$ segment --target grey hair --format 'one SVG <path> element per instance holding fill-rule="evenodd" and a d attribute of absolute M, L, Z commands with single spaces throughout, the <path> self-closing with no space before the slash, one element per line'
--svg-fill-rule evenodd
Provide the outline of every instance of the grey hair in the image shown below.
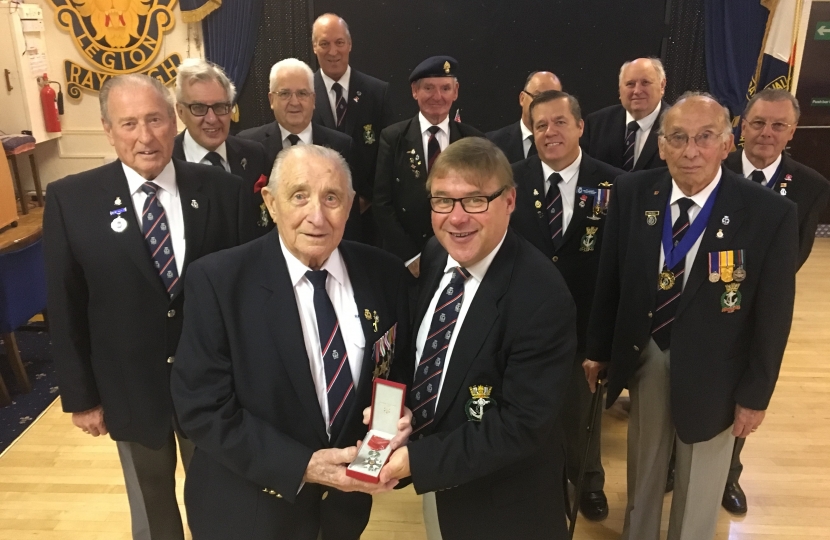
<path fill-rule="evenodd" d="M 349 193 L 353 193 L 352 180 L 351 172 L 348 164 L 340 153 L 327 147 L 315 145 L 298 144 L 283 150 L 278 154 L 272 169 L 267 187 L 271 192 L 275 192 L 280 179 L 284 175 L 285 162 L 290 158 L 296 155 L 297 159 L 304 160 L 315 157 L 327 160 L 333 164 L 340 172 L 346 180 Z"/>
<path fill-rule="evenodd" d="M 312 26 L 312 44 L 316 43 L 316 36 L 315 29 L 319 21 L 325 17 L 336 17 L 342 25 L 345 31 L 345 33 L 350 42 L 352 39 L 348 25 L 344 19 L 338 15 L 334 13 L 326 13 L 319 16 L 314 22 Z"/>
<path fill-rule="evenodd" d="M 665 134 L 666 119 L 670 111 L 685 101 L 691 98 L 703 98 L 711 100 L 720 107 L 722 114 L 721 120 L 724 126 L 722 136 L 732 135 L 732 129 L 731 114 L 727 107 L 723 106 L 716 98 L 707 92 L 687 91 L 679 97 L 674 104 L 661 113 L 658 134 L 661 136 Z"/>
<path fill-rule="evenodd" d="M 269 92 L 276 92 L 276 84 L 277 78 L 280 72 L 288 70 L 299 70 L 304 72 L 307 76 L 310 91 L 314 92 L 314 74 L 310 67 L 304 62 L 295 58 L 287 58 L 276 63 L 272 66 L 269 77 Z"/>
<path fill-rule="evenodd" d="M 209 82 L 214 81 L 219 83 L 224 89 L 230 103 L 234 103 L 236 95 L 236 89 L 234 84 L 230 80 L 222 68 L 214 63 L 198 58 L 187 58 L 178 67 L 178 71 L 175 90 L 176 99 L 178 103 L 183 103 L 184 89 L 195 82 Z"/>
<path fill-rule="evenodd" d="M 784 101 L 789 101 L 792 105 L 794 110 L 796 124 L 798 121 L 801 113 L 799 104 L 797 100 L 789 91 L 785 89 L 767 88 L 753 95 L 751 99 L 748 102 L 743 113 L 744 118 L 748 115 L 751 109 L 757 101 L 775 102 Z"/>
<path fill-rule="evenodd" d="M 109 79 L 103 84 L 99 92 L 99 100 L 101 117 L 104 122 L 109 124 L 110 120 L 108 116 L 108 102 L 111 91 L 116 88 L 124 86 L 148 86 L 154 89 L 162 98 L 167 106 L 167 111 L 171 118 L 175 118 L 175 104 L 172 95 L 162 82 L 155 78 L 142 74 L 135 73 L 116 76 Z"/>
<path fill-rule="evenodd" d="M 656 72 L 660 81 L 666 81 L 666 75 L 664 67 L 660 59 L 651 57 L 648 57 L 647 60 L 649 60 L 652 66 Z M 621 67 L 619 73 L 619 84 L 622 84 L 623 80 L 623 74 L 626 68 L 630 65 L 637 60 L 632 60 L 624 63 Z"/>

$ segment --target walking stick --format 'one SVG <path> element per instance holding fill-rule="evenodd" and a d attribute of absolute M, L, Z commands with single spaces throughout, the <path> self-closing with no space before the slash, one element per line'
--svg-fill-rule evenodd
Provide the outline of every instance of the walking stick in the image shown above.
<path fill-rule="evenodd" d="M 574 537 L 579 505 L 583 488 L 584 477 L 595 426 L 596 414 L 602 398 L 603 390 L 601 378 L 603 374 L 597 377 L 596 390 L 593 396 L 590 412 L 589 421 L 587 428 L 587 438 L 584 455 L 579 470 L 577 482 L 575 486 L 575 496 L 572 507 L 569 534 L 570 540 Z"/>

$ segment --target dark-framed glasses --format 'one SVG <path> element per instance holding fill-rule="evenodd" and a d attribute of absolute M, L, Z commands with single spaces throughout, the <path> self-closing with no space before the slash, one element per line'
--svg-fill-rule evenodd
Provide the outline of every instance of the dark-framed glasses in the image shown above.
<path fill-rule="evenodd" d="M 285 90 L 281 90 L 273 93 L 282 101 L 287 101 L 291 99 L 292 95 L 297 97 L 297 99 L 302 101 L 308 99 L 312 96 L 312 92 L 308 90 L 303 89 L 295 91 Z"/>
<path fill-rule="evenodd" d="M 531 99 L 535 99 L 540 93 L 533 94 L 523 89 L 522 92 L 527 95 L 531 97 Z"/>
<path fill-rule="evenodd" d="M 206 116 L 208 110 L 212 110 L 216 116 L 223 116 L 229 114 L 233 107 L 231 103 L 224 102 L 220 103 L 215 103 L 210 105 L 196 102 L 198 103 L 183 103 L 181 104 L 187 106 L 193 116 L 201 117 Z"/>
<path fill-rule="evenodd" d="M 432 211 L 437 213 L 448 214 L 452 212 L 456 203 L 460 203 L 464 211 L 471 214 L 482 213 L 486 212 L 489 208 L 489 204 L 503 193 L 508 187 L 503 187 L 489 196 L 483 195 L 479 195 L 459 198 L 441 197 L 430 196 L 429 198 Z"/>
<path fill-rule="evenodd" d="M 792 126 L 792 124 L 781 122 L 769 122 L 759 119 L 747 122 L 748 124 L 753 130 L 758 131 L 762 131 L 768 124 L 774 132 L 783 132 Z"/>
<path fill-rule="evenodd" d="M 693 137 L 683 133 L 672 133 L 661 137 L 672 147 L 678 149 L 686 147 L 690 139 L 694 139 L 696 147 L 703 148 L 710 148 L 721 142 L 723 134 L 710 131 L 705 131 Z"/>

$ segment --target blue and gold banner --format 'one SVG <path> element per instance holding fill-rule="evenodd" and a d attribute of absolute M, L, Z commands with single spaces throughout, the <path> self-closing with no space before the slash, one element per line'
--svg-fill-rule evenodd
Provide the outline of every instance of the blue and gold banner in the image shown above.
<path fill-rule="evenodd" d="M 122 0 L 118 2 L 102 2 L 94 0 L 50 0 L 55 9 L 55 20 L 58 26 L 69 32 L 76 47 L 83 57 L 91 64 L 91 68 L 81 66 L 69 60 L 64 61 L 65 76 L 70 98 L 81 99 L 81 88 L 96 93 L 105 81 L 114 76 L 132 73 L 144 73 L 156 77 L 167 85 L 174 81 L 181 58 L 179 54 L 172 54 L 154 65 L 160 52 L 164 33 L 170 31 L 176 22 L 172 11 L 177 0 Z"/>
<path fill-rule="evenodd" d="M 192 23 L 201 21 L 211 13 L 222 6 L 222 0 L 180 0 L 180 8 L 183 22 L 188 23 Z"/>

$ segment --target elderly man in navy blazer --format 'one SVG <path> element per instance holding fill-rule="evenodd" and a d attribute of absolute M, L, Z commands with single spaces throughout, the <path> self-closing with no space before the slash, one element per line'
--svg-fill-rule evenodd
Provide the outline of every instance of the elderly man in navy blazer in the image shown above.
<path fill-rule="evenodd" d="M 624 171 L 635 171 L 662 167 L 667 165 L 658 152 L 657 131 L 660 116 L 669 106 L 662 100 L 666 85 L 665 71 L 659 58 L 640 58 L 623 64 L 619 74 L 619 94 L 620 104 L 610 106 L 590 114 L 586 118 L 584 131 L 580 143 L 582 147 L 589 155 Z"/>
<path fill-rule="evenodd" d="M 277 228 L 261 238 L 202 260 L 190 270 L 184 330 L 172 379 L 173 398 L 181 425 L 196 447 L 184 495 L 193 540 L 227 540 L 234 537 L 255 540 L 358 540 L 368 521 L 372 503 L 370 495 L 392 489 L 395 481 L 373 484 L 355 480 L 346 475 L 346 467 L 356 456 L 355 442 L 365 437 L 364 410 L 371 404 L 374 378 L 387 376 L 392 357 L 375 354 L 378 344 L 390 342 L 405 361 L 409 332 L 406 273 L 399 260 L 377 248 L 341 240 L 354 196 L 348 166 L 337 151 L 314 145 L 299 145 L 281 152 L 262 195 Z M 392 446 L 402 443 L 411 429 L 409 413 L 398 423 L 399 433 Z"/>
<path fill-rule="evenodd" d="M 587 359 L 583 365 L 592 390 L 601 371 L 608 369 L 608 405 L 612 404 L 626 386 L 632 398 L 628 435 L 628 500 L 622 538 L 626 540 L 659 540 L 665 483 L 673 442 L 677 447 L 675 485 L 668 527 L 668 540 L 713 540 L 735 437 L 746 437 L 761 426 L 777 380 L 792 321 L 798 240 L 795 203 L 736 175 L 721 165 L 734 141 L 729 112 L 707 94 L 686 94 L 661 118 L 659 149 L 669 168 L 634 173 L 617 178 L 611 199 L 587 339 Z"/>

